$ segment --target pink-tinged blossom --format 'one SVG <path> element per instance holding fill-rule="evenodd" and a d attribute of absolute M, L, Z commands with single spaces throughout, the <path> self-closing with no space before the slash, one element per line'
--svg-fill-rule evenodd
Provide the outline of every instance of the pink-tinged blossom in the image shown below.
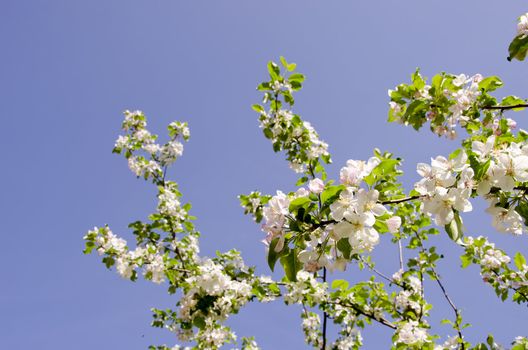
<path fill-rule="evenodd" d="M 310 181 L 308 187 L 310 191 L 311 192 L 315 194 L 319 194 L 323 192 L 324 190 L 324 183 L 321 179 L 317 178 Z"/>
<path fill-rule="evenodd" d="M 480 263 L 484 266 L 490 269 L 494 269 L 498 268 L 504 264 L 508 264 L 511 260 L 509 256 L 506 255 L 499 250 L 491 248 L 486 250 L 483 257 L 482 258 Z"/>
<path fill-rule="evenodd" d="M 381 161 L 375 157 L 371 157 L 367 162 L 360 160 L 348 160 L 345 167 L 342 168 L 340 172 L 340 180 L 344 185 L 358 187 L 363 179 L 370 174 L 375 167 L 380 164 Z"/>
<path fill-rule="evenodd" d="M 394 216 L 388 219 L 387 218 L 386 224 L 390 233 L 394 233 L 398 232 L 402 222 L 401 218 L 398 216 Z"/>
<path fill-rule="evenodd" d="M 276 236 L 281 234 L 286 224 L 286 217 L 289 213 L 288 209 L 289 207 L 290 201 L 286 195 L 282 191 L 277 191 L 277 194 L 271 198 L 267 205 L 263 209 L 263 217 L 264 219 L 263 230 L 268 233 L 267 241 L 270 242 L 272 238 Z"/>
<path fill-rule="evenodd" d="M 527 34 L 528 36 L 528 13 L 519 17 L 519 21 L 517 27 L 517 35 L 525 37 Z"/>

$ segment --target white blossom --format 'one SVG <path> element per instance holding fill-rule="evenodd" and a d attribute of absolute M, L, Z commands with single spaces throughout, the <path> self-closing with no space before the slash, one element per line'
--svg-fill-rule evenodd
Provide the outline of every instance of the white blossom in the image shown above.
<path fill-rule="evenodd" d="M 520 36 L 524 37 L 524 36 L 528 35 L 528 13 L 525 14 L 519 17 L 519 21 L 517 27 L 517 35 Z"/>
<path fill-rule="evenodd" d="M 317 178 L 311 180 L 308 185 L 310 192 L 314 193 L 315 194 L 319 194 L 323 192 L 324 190 L 324 183 L 321 179 Z"/>
<path fill-rule="evenodd" d="M 371 157 L 367 162 L 360 160 L 348 160 L 345 167 L 342 168 L 340 172 L 340 179 L 341 183 L 349 186 L 353 186 L 357 187 L 365 177 L 369 175 L 376 166 L 380 164 L 381 160 L 375 157 Z"/>
<path fill-rule="evenodd" d="M 418 322 L 413 320 L 409 320 L 398 327 L 397 332 L 398 335 L 397 342 L 402 343 L 409 345 L 415 344 L 419 344 L 427 342 L 427 333 L 426 329 L 419 327 Z"/>

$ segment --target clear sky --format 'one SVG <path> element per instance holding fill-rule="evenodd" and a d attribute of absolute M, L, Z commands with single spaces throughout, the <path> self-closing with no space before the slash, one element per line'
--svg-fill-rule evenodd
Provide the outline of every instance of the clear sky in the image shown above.
<path fill-rule="evenodd" d="M 387 113 L 387 89 L 407 80 L 418 66 L 427 77 L 441 71 L 501 76 L 506 86 L 501 93 L 528 97 L 528 63 L 506 62 L 507 46 L 515 32 L 516 18 L 527 10 L 521 1 L 472 0 L 340 1 L 292 1 L 64 0 L 0 0 L 0 104 L 3 135 L 0 139 L 3 165 L 0 173 L 2 233 L 0 296 L 0 349 L 145 349 L 150 344 L 172 344 L 177 340 L 169 332 L 150 328 L 150 307 L 166 308 L 174 304 L 165 287 L 143 282 L 133 284 L 106 270 L 96 256 L 83 256 L 82 235 L 95 225 L 109 224 L 116 233 L 130 239 L 126 225 L 155 210 L 154 188 L 132 176 L 124 160 L 110 153 L 125 109 L 142 109 L 149 118 L 150 129 L 160 134 L 171 120 L 188 120 L 192 136 L 184 154 L 169 174 L 179 183 L 186 199 L 193 203 L 205 255 L 235 247 L 263 274 L 268 274 L 261 231 L 239 208 L 236 195 L 258 189 L 266 193 L 293 189 L 295 177 L 281 156 L 274 154 L 258 127 L 257 117 L 249 106 L 261 99 L 254 87 L 266 77 L 265 62 L 283 55 L 308 76 L 304 90 L 297 95 L 297 112 L 313 124 L 334 155 L 330 175 L 335 177 L 347 159 L 367 159 L 375 146 L 405 158 L 407 189 L 416 179 L 415 164 L 454 149 L 459 144 L 385 122 Z M 458 270 L 460 249 L 442 236 L 437 240 L 446 258 L 438 268 L 455 303 L 461 308 L 466 321 L 474 325 L 465 332 L 470 341 L 482 340 L 491 331 L 506 344 L 517 335 L 526 335 L 527 308 L 498 300 L 490 288 L 481 284 L 477 269 Z M 239 336 L 255 335 L 263 349 L 303 349 L 298 307 L 285 308 L 280 303 L 249 306 L 230 321 Z M 494 232 L 480 202 L 473 213 L 464 217 L 470 235 L 487 235 L 510 252 L 520 249 L 527 254 L 527 237 L 514 238 Z M 382 258 L 380 269 L 390 274 L 398 269 L 396 250 L 385 236 L 376 256 Z M 391 336 L 384 329 L 365 330 L 365 349 L 388 348 Z M 436 320 L 451 316 L 448 306 L 433 289 L 427 296 L 435 304 Z M 528 129 L 526 111 L 515 115 L 521 127 Z M 358 273 L 353 266 L 347 273 L 353 279 Z M 441 335 L 448 333 L 448 326 L 439 326 Z"/>

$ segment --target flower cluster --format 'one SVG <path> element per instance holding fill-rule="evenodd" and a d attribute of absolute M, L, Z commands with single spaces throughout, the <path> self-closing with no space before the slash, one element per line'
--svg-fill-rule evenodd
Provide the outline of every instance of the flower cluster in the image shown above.
<path fill-rule="evenodd" d="M 125 119 L 122 125 L 123 129 L 127 134 L 118 136 L 114 148 L 114 153 L 123 153 L 128 160 L 128 164 L 131 171 L 138 177 L 151 178 L 154 180 L 159 180 L 163 173 L 163 168 L 169 165 L 182 155 L 183 151 L 183 144 L 176 139 L 180 136 L 185 140 L 189 140 L 190 134 L 187 123 L 179 122 L 173 122 L 168 127 L 170 139 L 166 144 L 162 145 L 156 143 L 157 135 L 153 135 L 146 129 L 147 123 L 144 113 L 140 111 L 133 111 L 125 110 Z M 143 155 L 135 153 L 144 151 Z"/>
<path fill-rule="evenodd" d="M 199 257 L 198 234 L 194 227 L 189 204 L 183 204 L 177 183 L 165 180 L 166 170 L 183 152 L 182 140 L 189 140 L 190 133 L 186 123 L 174 122 L 168 126 L 169 142 L 156 144 L 157 136 L 149 133 L 144 113 L 126 111 L 123 126 L 126 134 L 117 139 L 113 152 L 125 155 L 133 172 L 157 186 L 157 209 L 148 222 L 136 221 L 129 225 L 136 240 L 136 248 L 129 248 L 125 240 L 115 235 L 107 226 L 90 230 L 85 237 L 87 253 L 97 251 L 108 268 L 114 266 L 122 277 L 135 281 L 140 276 L 157 284 L 167 283 L 169 293 L 178 295 L 177 309 L 153 310 L 153 326 L 169 329 L 183 342 L 194 342 L 196 349 L 217 349 L 238 339 L 226 324 L 229 317 L 251 301 L 268 302 L 281 297 L 287 305 L 303 304 L 302 327 L 306 342 L 316 348 L 359 349 L 363 343 L 360 329 L 373 322 L 393 329 L 393 348 L 398 349 L 469 349 L 471 345 L 464 340 L 462 317 L 448 295 L 435 268 L 441 256 L 434 247 L 424 246 L 430 236 L 439 232 L 431 226 L 431 218 L 466 250 L 461 260 L 464 267 L 472 263 L 480 265 L 482 279 L 504 300 L 512 293 L 514 303 L 528 303 L 528 264 L 520 252 L 511 257 L 483 237 L 462 239 L 462 220 L 459 213 L 473 210 L 469 198 L 481 195 L 488 199 L 494 226 L 501 231 L 521 234 L 528 219 L 528 202 L 524 183 L 528 181 L 528 133 L 511 134 L 516 122 L 501 117 L 504 108 L 518 108 L 524 101 L 511 96 L 504 99 L 501 107 L 489 93 L 503 84 L 497 77 L 439 74 L 428 85 L 417 71 L 410 85 L 401 85 L 389 93 L 391 97 L 389 119 L 419 128 L 428 120 L 435 134 L 455 137 L 457 126 L 464 126 L 471 136 L 448 158 L 437 156 L 428 164 L 418 164 L 417 170 L 421 178 L 408 196 L 399 180 L 401 159 L 377 150 L 368 161 L 349 160 L 339 173 L 339 183 L 328 179 L 323 163 L 330 163 L 328 148 L 311 125 L 292 112 L 294 92 L 301 88 L 304 76 L 294 72 L 296 65 L 280 59 L 286 74 L 273 61 L 268 64 L 270 80 L 259 85 L 267 108 L 255 104 L 264 135 L 273 142 L 274 151 L 284 151 L 293 169 L 303 173 L 297 183 L 298 191 L 267 196 L 257 192 L 238 196 L 246 213 L 262 224 L 268 248 L 267 262 L 272 271 L 279 260 L 286 274 L 280 283 L 254 273 L 254 268 L 246 266 L 237 250 L 219 253 L 213 258 Z M 424 276 L 429 276 L 438 284 L 455 315 L 451 325 L 458 333 L 439 346 L 432 343 L 438 336 L 429 333 L 428 316 L 432 306 L 424 300 Z M 390 278 L 378 270 L 370 255 L 384 233 L 389 233 L 400 252 L 400 270 Z M 373 276 L 363 281 L 333 280 L 329 290 L 326 273 L 344 269 L 351 260 L 390 283 L 387 287 Z M 341 328 L 333 343 L 327 339 L 326 328 L 328 318 Z M 253 338 L 241 338 L 242 349 L 259 349 Z M 417 258 L 408 258 L 404 271 L 404 242 L 407 250 L 419 252 Z M 521 20 L 519 35 L 528 35 L 526 14 Z M 526 338 L 517 338 L 513 344 L 516 350 L 527 344 Z M 170 348 L 164 345 L 150 350 L 187 349 L 179 345 Z M 487 344 L 495 344 L 491 336 Z"/>
<path fill-rule="evenodd" d="M 319 315 L 313 312 L 309 312 L 305 311 L 302 315 L 302 327 L 305 338 L 305 342 L 309 345 L 313 346 L 315 348 L 321 348 L 322 344 L 322 333 L 320 328 L 321 324 Z"/>
<path fill-rule="evenodd" d="M 239 195 L 238 197 L 241 205 L 244 209 L 244 214 L 250 214 L 254 217 L 255 222 L 260 223 L 263 218 L 263 206 L 267 204 L 272 197 L 268 195 L 263 195 L 258 191 L 254 191 L 247 195 Z"/>
<path fill-rule="evenodd" d="M 229 315 L 237 312 L 242 306 L 248 302 L 252 295 L 252 286 L 246 281 L 238 281 L 225 273 L 225 267 L 210 259 L 206 259 L 200 265 L 195 275 L 186 279 L 188 286 L 187 291 L 179 302 L 180 307 L 179 318 L 180 328 L 175 330 L 182 341 L 187 341 L 191 338 L 198 338 L 200 343 L 211 348 L 216 348 L 235 339 L 235 335 L 227 327 L 221 326 L 221 322 L 225 321 Z M 189 325 L 198 325 L 199 330 L 197 335 L 189 333 Z"/>
<path fill-rule="evenodd" d="M 483 105 L 496 104 L 496 99 L 487 94 L 503 85 L 498 77 L 483 77 L 479 74 L 468 76 L 464 74 L 454 75 L 443 73 L 433 77 L 429 86 L 417 70 L 412 76 L 412 84 L 400 84 L 393 90 L 389 90 L 389 96 L 391 100 L 389 104 L 389 121 L 410 125 L 418 131 L 426 122 L 430 122 L 430 128 L 435 134 L 453 139 L 457 136 L 457 126 L 463 127 L 470 133 L 480 130 L 482 126 L 478 119 L 479 115 L 478 110 Z M 493 124 L 494 120 L 487 119 L 487 123 Z"/>
<path fill-rule="evenodd" d="M 165 281 L 165 267 L 164 256 L 161 255 L 157 247 L 151 244 L 147 244 L 146 247 L 138 247 L 133 250 L 129 250 L 125 240 L 116 236 L 107 226 L 100 228 L 95 228 L 89 231 L 84 238 L 87 246 L 86 253 L 95 248 L 100 255 L 105 255 L 103 262 L 109 267 L 116 264 L 116 270 L 123 278 L 133 280 L 137 279 L 137 274 L 136 269 L 143 266 L 143 274 L 145 278 L 159 284 Z"/>
<path fill-rule="evenodd" d="M 293 93 L 301 88 L 305 76 L 294 72 L 296 65 L 281 58 L 281 62 L 285 72 L 274 62 L 268 63 L 268 69 L 270 76 L 270 81 L 261 83 L 257 89 L 264 92 L 263 103 L 269 105 L 267 110 L 261 105 L 253 105 L 253 109 L 259 114 L 260 125 L 266 138 L 272 141 L 274 152 L 285 151 L 291 168 L 296 172 L 301 173 L 313 170 L 321 160 L 326 163 L 330 163 L 330 156 L 328 152 L 328 144 L 320 139 L 318 134 L 310 123 L 301 119 L 299 115 L 293 113 L 291 109 L 294 103 Z M 287 104 L 289 108 L 282 107 Z"/>
<path fill-rule="evenodd" d="M 474 170 L 467 165 L 467 156 L 464 151 L 460 151 L 458 155 L 453 159 L 447 159 L 443 156 L 439 156 L 431 160 L 431 165 L 420 163 L 417 166 L 417 172 L 423 178 L 414 185 L 415 189 L 422 197 L 422 207 L 425 212 L 433 216 L 437 225 L 444 226 L 454 220 L 456 212 L 467 212 L 472 210 L 472 205 L 468 198 L 472 195 Z"/>
<path fill-rule="evenodd" d="M 311 273 L 304 271 L 298 271 L 296 281 L 287 284 L 286 288 L 287 290 L 283 296 L 285 304 L 294 304 L 298 303 L 313 306 L 320 304 L 327 299 L 327 284 L 318 282 Z"/>
<path fill-rule="evenodd" d="M 465 241 L 466 245 L 465 250 L 465 254 L 461 256 L 462 262 L 462 266 L 465 267 L 472 263 L 480 264 L 482 280 L 492 286 L 495 290 L 496 294 L 504 300 L 508 297 L 510 290 L 514 290 L 513 300 L 519 303 L 524 302 L 528 302 L 528 267 L 525 257 L 518 252 L 513 259 L 517 270 L 513 269 L 509 265 L 512 259 L 500 249 L 497 249 L 493 243 L 488 242 L 487 238 L 480 236 L 476 238 L 467 237 Z"/>
<path fill-rule="evenodd" d="M 272 142 L 276 151 L 286 150 L 291 168 L 295 171 L 299 173 L 305 172 L 307 163 L 320 157 L 329 157 L 328 144 L 321 140 L 315 130 L 310 123 L 306 121 L 302 121 L 299 117 L 288 110 L 280 109 L 276 113 L 270 114 L 262 111 L 260 117 L 260 126 L 268 137 Z"/>
<path fill-rule="evenodd" d="M 522 234 L 524 225 L 523 211 L 525 188 L 521 185 L 528 180 L 528 146 L 523 142 L 500 143 L 494 134 L 480 141 L 476 140 L 471 142 L 471 151 L 475 158 L 475 166 L 481 170 L 480 180 L 477 187 L 477 193 L 485 197 L 489 204 L 487 211 L 493 218 L 492 224 L 498 231 L 512 233 L 518 235 Z"/>
<path fill-rule="evenodd" d="M 328 310 L 330 315 L 338 322 L 342 325 L 339 331 L 339 337 L 335 341 L 331 349 L 343 350 L 358 349 L 362 346 L 363 339 L 360 330 L 356 326 L 357 316 L 350 309 L 335 303 L 332 308 Z"/>
<path fill-rule="evenodd" d="M 386 208 L 377 202 L 379 194 L 377 190 L 368 191 L 362 188 L 358 189 L 354 187 L 348 187 L 340 193 L 339 199 L 330 206 L 331 214 L 332 218 L 337 221 L 333 229 L 333 234 L 336 241 L 346 237 L 352 248 L 352 252 L 356 253 L 364 251 L 371 251 L 379 242 L 379 234 L 373 227 L 376 221 L 376 218 L 386 213 Z"/>
<path fill-rule="evenodd" d="M 454 78 L 452 82 L 458 89 L 454 93 L 447 90 L 444 93 L 454 100 L 454 104 L 449 107 L 449 111 L 451 114 L 447 119 L 447 129 L 438 126 L 435 131 L 439 136 L 446 134 L 453 139 L 456 137 L 455 127 L 459 124 L 463 126 L 470 120 L 466 113 L 476 101 L 478 96 L 481 94 L 479 84 L 483 79 L 482 75 L 479 74 L 469 77 L 464 74 L 460 74 Z"/>
<path fill-rule="evenodd" d="M 427 329 L 422 326 L 418 321 L 412 320 L 400 323 L 396 332 L 397 336 L 396 343 L 402 343 L 408 345 L 420 345 L 424 343 L 429 341 L 429 337 L 427 333 Z"/>

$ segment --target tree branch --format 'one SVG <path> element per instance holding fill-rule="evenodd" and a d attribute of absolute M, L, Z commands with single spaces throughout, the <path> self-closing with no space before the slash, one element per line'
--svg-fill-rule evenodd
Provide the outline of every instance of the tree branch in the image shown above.
<path fill-rule="evenodd" d="M 445 298 L 448 302 L 454 312 L 456 317 L 455 322 L 455 328 L 457 331 L 459 337 L 462 341 L 461 346 L 461 350 L 465 350 L 465 346 L 463 340 L 463 336 L 462 336 L 460 320 L 461 318 L 460 312 L 451 299 L 447 293 L 447 292 L 443 284 L 440 279 L 439 275 L 434 268 L 431 268 L 432 272 L 434 273 L 435 279 L 441 290 Z"/>
<path fill-rule="evenodd" d="M 486 110 L 500 110 L 502 111 L 511 109 L 522 108 L 528 108 L 528 104 L 518 104 L 514 105 L 504 106 L 499 105 L 495 106 L 486 106 L 480 107 L 481 109 Z"/>
<path fill-rule="evenodd" d="M 396 204 L 413 200 L 418 199 L 422 197 L 421 195 L 414 195 L 416 196 L 411 196 L 398 199 L 382 201 L 378 203 L 385 205 L 390 204 Z"/>
<path fill-rule="evenodd" d="M 396 326 L 389 321 L 382 317 L 379 317 L 379 318 L 372 313 L 367 312 L 362 309 L 358 306 L 354 304 L 350 303 L 336 302 L 327 301 L 328 304 L 333 304 L 347 307 L 351 308 L 359 314 L 360 314 L 370 319 L 372 319 L 389 328 L 396 330 L 397 328 Z"/>
<path fill-rule="evenodd" d="M 324 311 L 323 314 L 323 324 L 322 335 L 323 337 L 321 349 L 324 350 L 326 349 L 326 341 L 327 321 L 328 315 L 326 311 Z M 327 271 L 325 266 L 323 269 L 323 282 L 326 282 L 326 277 Z"/>

